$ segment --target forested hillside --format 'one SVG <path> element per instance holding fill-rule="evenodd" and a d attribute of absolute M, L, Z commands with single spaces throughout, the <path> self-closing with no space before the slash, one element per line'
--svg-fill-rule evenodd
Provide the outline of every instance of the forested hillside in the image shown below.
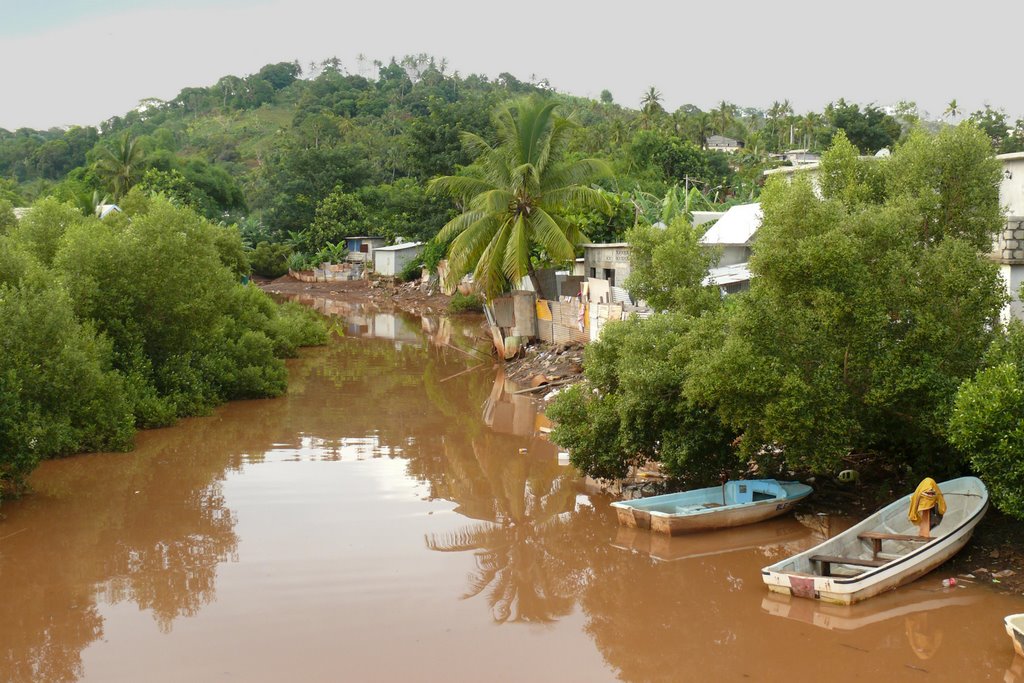
<path fill-rule="evenodd" d="M 332 59 L 303 71 L 297 63 L 271 64 L 248 76 L 225 76 L 211 86 L 185 88 L 171 101 L 145 100 L 134 110 L 91 128 L 0 131 L 0 200 L 19 207 L 49 195 L 89 213 L 98 202 L 119 200 L 131 187 L 159 191 L 217 221 L 237 224 L 250 248 L 263 241 L 282 244 L 279 255 L 295 250 L 313 253 L 347 235 L 372 233 L 409 239 L 430 239 L 455 212 L 449 200 L 426 195 L 426 183 L 437 176 L 456 174 L 471 161 L 460 141 L 461 132 L 492 136 L 491 113 L 498 104 L 527 93 L 558 99 L 561 113 L 577 121 L 568 155 L 607 159 L 615 174 L 601 183 L 614 212 L 580 217 L 591 240 L 619 239 L 639 218 L 655 222 L 663 198 L 673 187 L 699 188 L 692 198 L 714 204 L 749 200 L 757 194 L 763 168 L 782 162 L 768 155 L 794 148 L 824 150 L 840 128 L 863 155 L 894 144 L 920 121 L 912 102 L 889 110 L 839 101 L 818 112 L 799 114 L 786 102 L 775 102 L 766 110 L 723 103 L 709 112 L 690 105 L 666 112 L 659 92 L 651 86 L 639 101 L 618 102 L 606 90 L 597 101 L 552 92 L 545 83 L 526 83 L 505 72 L 496 78 L 448 72 L 445 63 L 422 55 L 386 63 L 363 64 L 352 74 Z M 971 115 L 990 136 L 997 151 L 1024 149 L 1024 121 L 1012 128 L 1003 113 L 989 108 Z M 705 149 L 711 135 L 723 135 L 742 140 L 745 148 L 731 155 Z M 960 116 L 954 100 L 946 116 Z"/>

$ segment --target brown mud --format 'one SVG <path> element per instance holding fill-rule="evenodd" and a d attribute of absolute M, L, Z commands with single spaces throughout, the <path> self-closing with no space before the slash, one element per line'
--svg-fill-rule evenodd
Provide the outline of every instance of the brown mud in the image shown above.
<path fill-rule="evenodd" d="M 305 295 L 338 299 L 353 304 L 371 305 L 381 310 L 401 310 L 416 315 L 446 315 L 451 298 L 440 292 L 437 287 L 419 283 L 403 283 L 382 279 L 339 280 L 327 282 L 305 283 L 286 275 L 274 280 L 254 277 L 254 282 L 268 293 L 284 295 Z"/>

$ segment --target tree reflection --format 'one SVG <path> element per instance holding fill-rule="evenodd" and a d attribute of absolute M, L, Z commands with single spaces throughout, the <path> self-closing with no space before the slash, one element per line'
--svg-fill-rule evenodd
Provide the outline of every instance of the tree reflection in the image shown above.
<path fill-rule="evenodd" d="M 0 546 L 0 600 L 4 617 L 0 649 L 0 681 L 71 682 L 83 676 L 81 652 L 105 632 L 98 602 L 130 601 L 151 613 L 160 631 L 169 631 L 176 617 L 194 615 L 200 606 L 214 599 L 217 564 L 236 553 L 235 519 L 226 507 L 219 483 L 230 466 L 240 441 L 225 445 L 235 435 L 223 433 L 212 420 L 190 420 L 174 429 L 141 434 L 137 450 L 130 454 L 100 454 L 43 466 L 46 476 L 37 478 L 36 493 L 22 500 L 4 503 L 7 519 L 26 524 L 27 531 L 6 538 Z"/>
<path fill-rule="evenodd" d="M 514 450 L 517 441 L 491 433 L 481 433 L 467 445 L 445 443 L 445 454 L 449 470 L 449 492 L 461 513 L 483 521 L 448 534 L 430 535 L 425 539 L 428 548 L 439 551 L 474 551 L 475 567 L 464 599 L 484 594 L 495 622 L 550 622 L 570 613 L 575 602 L 575 584 L 566 578 L 565 557 L 558 551 L 576 501 L 571 477 L 552 462 L 545 462 Z"/>

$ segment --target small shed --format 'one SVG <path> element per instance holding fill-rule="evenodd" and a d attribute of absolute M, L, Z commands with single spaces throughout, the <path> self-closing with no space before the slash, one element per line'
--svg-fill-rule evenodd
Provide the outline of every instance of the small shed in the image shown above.
<path fill-rule="evenodd" d="M 379 236 L 354 236 L 344 238 L 346 247 L 348 254 L 347 260 L 366 263 L 373 263 L 373 254 L 375 250 L 386 245 L 387 239 Z"/>
<path fill-rule="evenodd" d="M 374 270 L 380 275 L 390 277 L 398 276 L 409 262 L 418 257 L 424 249 L 424 242 L 411 242 L 386 247 L 382 246 L 373 249 L 373 256 Z"/>

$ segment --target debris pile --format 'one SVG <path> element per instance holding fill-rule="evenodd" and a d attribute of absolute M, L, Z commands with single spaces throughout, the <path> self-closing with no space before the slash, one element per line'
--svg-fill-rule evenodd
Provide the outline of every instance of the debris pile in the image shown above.
<path fill-rule="evenodd" d="M 533 391 L 528 392 L 539 398 L 550 396 L 560 388 L 582 380 L 584 346 L 575 343 L 554 345 L 540 343 L 527 346 L 519 358 L 506 362 L 505 367 L 506 378 Z"/>

